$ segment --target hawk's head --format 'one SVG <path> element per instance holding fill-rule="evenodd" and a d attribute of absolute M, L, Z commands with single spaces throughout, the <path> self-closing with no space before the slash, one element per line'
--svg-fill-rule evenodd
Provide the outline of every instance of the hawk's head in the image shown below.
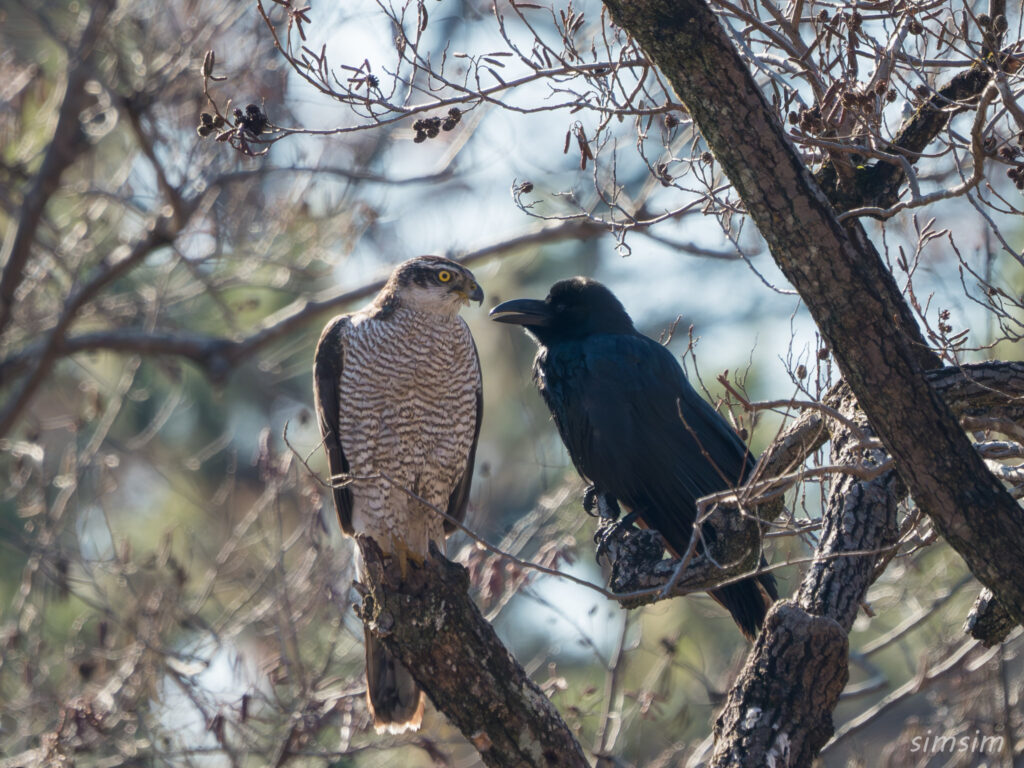
<path fill-rule="evenodd" d="M 400 304 L 420 311 L 445 315 L 455 315 L 463 305 L 472 301 L 483 302 L 483 292 L 470 271 L 456 262 L 442 257 L 425 255 L 409 259 L 396 267 L 381 293 L 385 304 L 396 301 Z"/>

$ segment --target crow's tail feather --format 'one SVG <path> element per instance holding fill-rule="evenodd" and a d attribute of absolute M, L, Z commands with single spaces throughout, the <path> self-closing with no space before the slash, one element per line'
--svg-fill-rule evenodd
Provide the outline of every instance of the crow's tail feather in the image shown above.
<path fill-rule="evenodd" d="M 740 630 L 747 639 L 753 641 L 762 627 L 764 619 L 773 602 L 778 598 L 778 591 L 774 577 L 769 573 L 763 573 L 756 576 L 709 591 L 709 595 L 729 611 Z M 762 558 L 762 566 L 766 564 Z"/>

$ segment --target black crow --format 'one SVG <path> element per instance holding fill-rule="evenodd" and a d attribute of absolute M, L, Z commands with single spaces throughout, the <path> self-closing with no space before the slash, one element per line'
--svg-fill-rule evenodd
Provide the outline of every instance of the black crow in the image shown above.
<path fill-rule="evenodd" d="M 696 499 L 740 485 L 753 469 L 755 461 L 730 425 L 692 388 L 675 356 L 659 343 L 639 333 L 621 303 L 603 284 L 578 276 L 555 284 L 545 300 L 518 299 L 497 305 L 489 314 L 494 321 L 522 325 L 540 345 L 533 367 L 534 379 L 549 409 L 576 468 L 599 494 L 612 497 L 645 525 L 660 532 L 676 558 L 686 552 L 695 529 Z M 760 628 L 768 608 L 778 596 L 774 578 L 768 573 L 715 589 L 709 593 L 729 611 L 745 636 L 752 639 Z"/>

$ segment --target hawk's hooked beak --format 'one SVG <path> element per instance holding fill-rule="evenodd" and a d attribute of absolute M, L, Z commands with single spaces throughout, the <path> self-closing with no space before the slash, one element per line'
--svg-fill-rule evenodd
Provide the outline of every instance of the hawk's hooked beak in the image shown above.
<path fill-rule="evenodd" d="M 470 281 L 468 285 L 465 284 L 458 288 L 452 289 L 466 302 L 475 301 L 481 304 L 484 298 L 483 292 L 480 286 L 474 281 Z"/>
<path fill-rule="evenodd" d="M 552 320 L 552 312 L 550 307 L 545 301 L 532 299 L 518 299 L 504 302 L 494 307 L 489 314 L 490 318 L 497 322 L 522 325 L 528 327 L 543 327 L 549 325 Z"/>

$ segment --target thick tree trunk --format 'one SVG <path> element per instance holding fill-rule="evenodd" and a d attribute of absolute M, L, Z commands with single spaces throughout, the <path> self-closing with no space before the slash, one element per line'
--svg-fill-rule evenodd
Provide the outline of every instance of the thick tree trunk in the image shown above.
<path fill-rule="evenodd" d="M 919 508 L 931 517 L 939 531 L 965 560 L 975 576 L 994 592 L 1015 622 L 1024 622 L 1024 581 L 1021 556 L 1024 551 L 1024 520 L 1019 506 L 985 467 L 944 402 L 928 384 L 922 372 L 936 363 L 925 347 L 916 324 L 893 279 L 858 222 L 840 223 L 832 206 L 802 162 L 720 24 L 703 0 L 604 0 L 616 22 L 630 33 L 669 79 L 737 191 L 784 274 L 801 295 L 833 353 L 840 370 L 877 433 L 897 463 L 897 469 Z"/>

